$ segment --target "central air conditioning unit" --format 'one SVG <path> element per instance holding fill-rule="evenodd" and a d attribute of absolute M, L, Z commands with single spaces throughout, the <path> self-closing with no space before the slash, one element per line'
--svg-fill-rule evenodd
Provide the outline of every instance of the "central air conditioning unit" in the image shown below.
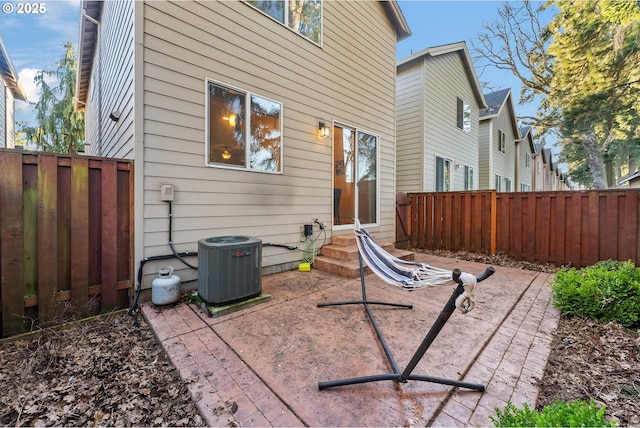
<path fill-rule="evenodd" d="M 217 306 L 228 304 L 255 297 L 261 294 L 261 275 L 262 241 L 257 238 L 246 236 L 222 236 L 203 239 L 198 241 L 198 292 L 200 297 L 208 303 Z"/>

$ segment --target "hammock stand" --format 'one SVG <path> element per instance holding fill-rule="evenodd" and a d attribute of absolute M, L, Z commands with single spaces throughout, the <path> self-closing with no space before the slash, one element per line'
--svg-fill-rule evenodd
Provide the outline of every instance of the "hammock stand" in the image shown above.
<path fill-rule="evenodd" d="M 367 264 L 374 273 L 386 282 L 407 289 L 418 288 L 397 283 L 397 276 L 393 279 L 393 272 L 401 272 L 407 268 L 403 265 L 429 267 L 428 265 L 400 260 L 383 250 L 366 230 L 360 228 L 359 222 L 355 221 L 355 227 L 356 239 L 358 243 L 358 250 L 362 300 L 324 303 L 318 303 L 317 307 L 337 306 L 359 304 L 363 306 L 393 372 L 338 380 L 318 382 L 319 390 L 336 387 L 370 382 L 385 381 L 389 380 L 404 383 L 410 380 L 422 381 L 470 389 L 482 392 L 486 389 L 484 385 L 437 377 L 417 375 L 412 373 L 415 368 L 450 317 L 456 308 L 456 302 L 465 292 L 462 272 L 458 268 L 452 271 L 451 280 L 458 284 L 435 321 L 404 370 L 400 370 L 388 346 L 371 310 L 370 305 L 384 305 L 407 309 L 412 309 L 412 305 L 368 300 L 366 294 L 363 253 L 367 256 Z M 491 276 L 495 271 L 493 267 L 488 267 L 485 272 L 475 278 L 479 282 Z M 383 264 L 382 269 L 377 268 Z"/>

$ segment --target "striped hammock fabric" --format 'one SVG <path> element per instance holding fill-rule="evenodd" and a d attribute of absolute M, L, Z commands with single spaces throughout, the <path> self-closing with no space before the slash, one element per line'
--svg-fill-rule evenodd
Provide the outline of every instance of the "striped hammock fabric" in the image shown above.
<path fill-rule="evenodd" d="M 359 251 L 365 263 L 380 279 L 389 284 L 407 290 L 413 290 L 427 287 L 455 283 L 452 277 L 453 271 L 444 269 L 436 268 L 424 263 L 404 260 L 397 258 L 386 251 L 378 244 L 370 233 L 361 227 L 360 223 L 356 218 L 354 230 Z M 463 272 L 460 277 L 465 290 L 458 298 L 456 302 L 456 307 L 465 313 L 473 309 L 474 303 L 473 294 L 477 281 L 474 275 Z"/>

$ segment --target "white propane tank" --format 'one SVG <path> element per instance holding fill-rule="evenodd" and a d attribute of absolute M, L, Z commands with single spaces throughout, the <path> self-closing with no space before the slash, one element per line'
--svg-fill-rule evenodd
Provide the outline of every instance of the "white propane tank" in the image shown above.
<path fill-rule="evenodd" d="M 173 268 L 171 267 L 160 269 L 158 277 L 152 281 L 152 303 L 155 305 L 164 305 L 174 303 L 178 301 L 180 297 L 180 280 L 179 276 L 173 274 Z"/>

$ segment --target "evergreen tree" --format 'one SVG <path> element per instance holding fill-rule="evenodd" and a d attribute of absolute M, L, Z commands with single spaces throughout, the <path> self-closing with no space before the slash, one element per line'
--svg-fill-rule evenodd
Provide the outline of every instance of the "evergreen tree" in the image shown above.
<path fill-rule="evenodd" d="M 57 68 L 53 71 L 39 70 L 34 79 L 40 93 L 39 101 L 30 103 L 36 112 L 37 127 L 22 126 L 19 131 L 25 133 L 27 140 L 41 150 L 48 152 L 76 154 L 78 150 L 83 148 L 84 132 L 84 113 L 76 111 L 74 107 L 77 62 L 76 55 L 71 42 L 64 44 L 65 52 L 59 61 L 54 64 Z M 54 78 L 56 86 L 50 86 L 45 78 Z"/>
<path fill-rule="evenodd" d="M 549 27 L 554 36 L 547 52 L 553 57 L 553 76 L 548 97 L 551 107 L 560 111 L 560 127 L 563 145 L 581 144 L 587 157 L 589 171 L 595 188 L 608 188 L 616 179 L 615 169 L 623 162 L 636 162 L 640 137 L 638 112 L 640 108 L 640 8 L 636 0 L 603 0 L 596 2 L 589 2 L 560 0 L 555 3 L 560 10 Z M 563 161 L 577 161 L 569 155 L 581 152 L 574 150 L 563 150 Z"/>

